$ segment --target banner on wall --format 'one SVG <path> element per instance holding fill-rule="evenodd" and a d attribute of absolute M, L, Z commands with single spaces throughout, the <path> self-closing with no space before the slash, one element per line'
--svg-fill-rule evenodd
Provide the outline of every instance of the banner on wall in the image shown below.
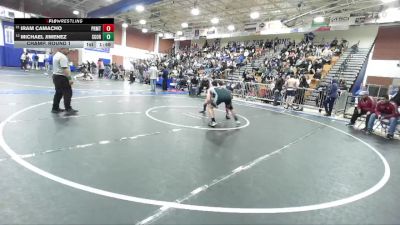
<path fill-rule="evenodd" d="M 323 22 L 316 22 L 313 20 L 311 24 L 311 27 L 328 27 L 329 25 L 329 21 L 324 20 Z"/>
<path fill-rule="evenodd" d="M 207 35 L 213 35 L 217 33 L 217 32 L 216 28 L 212 28 L 214 29 L 208 29 L 207 31 Z"/>
<path fill-rule="evenodd" d="M 335 16 L 335 14 L 330 17 L 329 25 L 332 26 L 349 26 L 351 21 L 350 20 L 350 15 L 346 15 L 336 14 Z"/>
<path fill-rule="evenodd" d="M 258 23 L 246 23 L 244 26 L 244 31 L 251 32 L 255 32 L 257 31 Z"/>
<path fill-rule="evenodd" d="M 351 17 L 350 22 L 350 24 L 355 25 L 359 25 L 364 24 L 366 20 L 366 16 L 359 16 L 357 17 Z"/>
<path fill-rule="evenodd" d="M 291 29 L 287 27 L 279 20 L 272 20 L 274 21 L 263 22 L 258 24 L 257 27 L 256 32 L 259 34 L 265 35 L 268 34 L 289 33 L 290 33 Z"/>
<path fill-rule="evenodd" d="M 184 31 L 183 34 L 184 37 L 191 38 L 194 36 L 193 33 L 193 31 L 191 30 L 186 30 L 188 31 Z"/>

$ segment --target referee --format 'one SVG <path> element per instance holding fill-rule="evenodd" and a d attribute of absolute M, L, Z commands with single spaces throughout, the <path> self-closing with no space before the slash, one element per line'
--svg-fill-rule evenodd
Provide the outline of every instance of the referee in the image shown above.
<path fill-rule="evenodd" d="M 55 86 L 55 93 L 53 101 L 52 113 L 58 113 L 66 111 L 66 115 L 75 115 L 78 111 L 73 109 L 71 106 L 72 90 L 71 86 L 73 83 L 68 63 L 68 59 L 67 56 L 69 52 L 69 48 L 59 48 L 57 52 L 53 57 L 53 82 Z M 64 102 L 65 110 L 58 107 L 62 98 L 64 98 Z"/>

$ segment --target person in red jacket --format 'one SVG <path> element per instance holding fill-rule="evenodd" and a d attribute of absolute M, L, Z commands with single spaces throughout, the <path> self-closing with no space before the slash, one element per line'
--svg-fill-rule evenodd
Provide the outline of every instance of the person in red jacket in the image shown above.
<path fill-rule="evenodd" d="M 377 104 L 375 99 L 369 95 L 368 91 L 363 91 L 359 93 L 361 97 L 355 109 L 349 124 L 346 125 L 349 126 L 354 126 L 355 123 L 358 118 L 363 115 L 366 115 L 365 128 L 362 130 L 367 130 L 369 119 L 372 113 L 376 112 L 375 111 L 376 104 Z"/>
<path fill-rule="evenodd" d="M 387 136 L 388 139 L 393 139 L 394 133 L 395 130 L 398 122 L 398 117 L 400 116 L 398 112 L 398 106 L 393 102 L 389 101 L 389 96 L 385 95 L 383 100 L 379 101 L 376 107 L 375 111 L 370 117 L 369 123 L 368 124 L 367 133 L 370 134 L 373 132 L 373 127 L 376 119 L 383 120 L 389 120 L 389 128 Z"/>

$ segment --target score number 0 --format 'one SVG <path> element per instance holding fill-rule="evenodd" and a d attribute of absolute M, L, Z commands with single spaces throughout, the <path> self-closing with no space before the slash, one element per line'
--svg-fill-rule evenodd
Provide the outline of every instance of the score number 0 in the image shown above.
<path fill-rule="evenodd" d="M 103 24 L 103 32 L 114 32 L 114 24 Z"/>

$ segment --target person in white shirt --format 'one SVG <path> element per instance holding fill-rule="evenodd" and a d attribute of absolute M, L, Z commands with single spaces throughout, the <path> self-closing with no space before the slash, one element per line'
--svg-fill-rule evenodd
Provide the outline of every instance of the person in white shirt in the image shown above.
<path fill-rule="evenodd" d="M 72 92 L 72 88 L 71 86 L 73 83 L 67 56 L 69 52 L 69 48 L 60 48 L 54 56 L 53 59 L 53 82 L 55 86 L 56 91 L 54 96 L 53 101 L 52 113 L 59 113 L 65 111 L 59 108 L 59 105 L 62 98 L 64 98 L 64 104 L 67 115 L 72 115 L 77 113 L 78 111 L 73 109 L 71 106 Z"/>
<path fill-rule="evenodd" d="M 155 63 L 154 65 L 153 63 L 149 69 L 150 79 L 151 91 L 154 92 L 156 91 L 156 82 L 158 75 L 158 70 L 156 66 L 155 67 Z"/>

